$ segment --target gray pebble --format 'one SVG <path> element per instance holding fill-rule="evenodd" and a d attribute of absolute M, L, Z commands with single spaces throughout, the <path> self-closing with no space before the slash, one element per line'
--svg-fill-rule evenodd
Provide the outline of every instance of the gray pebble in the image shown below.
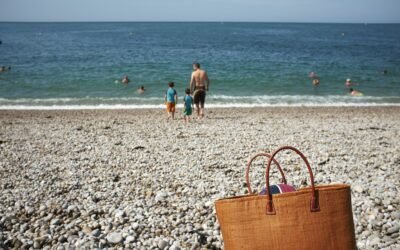
<path fill-rule="evenodd" d="M 66 237 L 63 235 L 62 235 L 58 238 L 58 242 L 62 243 L 67 242 L 67 237 Z"/>
<path fill-rule="evenodd" d="M 180 247 L 176 246 L 177 245 L 173 245 L 168 249 L 171 250 L 180 250 Z"/>
<path fill-rule="evenodd" d="M 70 213 L 72 212 L 77 208 L 76 205 L 69 205 L 67 208 L 67 212 Z"/>
<path fill-rule="evenodd" d="M 369 245 L 374 246 L 378 245 L 380 242 L 380 238 L 376 236 L 375 236 L 369 239 Z"/>
<path fill-rule="evenodd" d="M 353 187 L 353 190 L 357 192 L 358 193 L 362 193 L 364 191 L 362 187 L 358 185 L 357 185 Z"/>
<path fill-rule="evenodd" d="M 42 242 L 37 240 L 34 240 L 33 247 L 36 249 L 38 249 L 42 247 Z"/>
<path fill-rule="evenodd" d="M 121 233 L 115 232 L 108 234 L 106 238 L 108 242 L 112 243 L 113 244 L 117 244 L 121 242 L 123 238 Z"/>
<path fill-rule="evenodd" d="M 27 230 L 29 226 L 28 227 L 28 223 L 24 223 L 26 224 L 23 224 L 20 228 L 19 232 L 22 233 L 23 233 Z"/>
<path fill-rule="evenodd" d="M 50 224 L 53 225 L 60 225 L 61 224 L 61 220 L 57 218 L 55 219 L 53 219 Z"/>
<path fill-rule="evenodd" d="M 34 208 L 30 207 L 26 210 L 26 214 L 29 216 L 33 214 L 35 210 Z"/>
<path fill-rule="evenodd" d="M 400 226 L 398 225 L 396 225 L 392 227 L 387 230 L 387 234 L 390 234 L 388 235 L 399 232 L 400 228 Z"/>
<path fill-rule="evenodd" d="M 393 220 L 398 221 L 400 220 L 400 212 L 399 211 L 395 211 L 391 213 L 391 216 Z"/>
<path fill-rule="evenodd" d="M 157 244 L 158 248 L 163 250 L 164 249 L 168 246 L 168 242 L 162 239 L 160 239 Z"/>
<path fill-rule="evenodd" d="M 90 234 L 95 237 L 96 237 L 100 236 L 101 232 L 99 229 L 94 229 L 96 230 L 93 230 Z"/>
<path fill-rule="evenodd" d="M 126 237 L 125 242 L 126 243 L 130 243 L 135 241 L 136 240 L 134 236 L 130 235 Z"/>
<path fill-rule="evenodd" d="M 384 236 L 383 238 L 382 236 L 382 241 L 385 242 L 389 242 L 393 240 L 392 238 L 388 236 Z"/>

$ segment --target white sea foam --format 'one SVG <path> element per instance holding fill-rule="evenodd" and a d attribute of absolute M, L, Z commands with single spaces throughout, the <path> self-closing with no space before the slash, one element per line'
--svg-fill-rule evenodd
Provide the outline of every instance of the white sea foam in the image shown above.
<path fill-rule="evenodd" d="M 262 95 L 258 96 L 236 96 L 214 95 L 208 95 L 206 107 L 211 108 L 228 108 L 275 107 L 343 107 L 359 106 L 363 107 L 376 106 L 400 106 L 400 97 L 395 96 L 391 97 L 361 96 L 363 97 L 341 96 L 337 95 L 333 96 L 301 96 L 303 95 L 291 96 L 287 95 L 273 96 Z M 37 99 L 10 99 L 0 98 L 0 109 L 15 110 L 19 109 L 38 110 L 52 110 L 61 109 L 66 110 L 71 109 L 75 110 L 82 109 L 136 109 L 163 108 L 163 98 L 155 97 L 124 97 L 120 98 L 86 97 L 84 98 L 59 98 Z M 182 106 L 178 105 L 178 108 Z"/>
<path fill-rule="evenodd" d="M 50 106 L 40 105 L 35 106 L 23 105 L 7 105 L 9 106 L 4 105 L 0 105 L 0 110 L 80 110 L 103 109 L 159 109 L 164 107 L 164 105 L 124 105 L 120 104 L 110 105 L 105 105 L 99 104 L 101 105 L 54 105 Z"/>
<path fill-rule="evenodd" d="M 400 96 L 361 96 L 339 95 L 316 96 L 314 95 L 266 95 L 244 96 L 238 96 L 216 95 L 210 95 L 209 97 L 213 99 L 230 100 L 251 100 L 255 102 L 260 101 L 271 101 L 275 100 L 284 101 L 299 101 L 306 100 L 316 102 L 324 102 L 341 101 L 339 100 L 346 101 L 360 101 L 364 102 L 377 101 L 392 100 L 396 100 L 400 103 Z"/>
<path fill-rule="evenodd" d="M 14 103 L 21 103 L 25 102 L 30 103 L 55 103 L 82 102 L 93 101 L 97 102 L 108 101 L 112 102 L 113 101 L 159 101 L 163 99 L 164 98 L 156 97 L 83 97 L 81 98 L 22 98 L 14 99 L 0 98 L 0 105 L 5 102 Z"/>
<path fill-rule="evenodd" d="M 0 105 L 0 110 L 75 110 L 108 109 L 160 109 L 166 107 L 163 105 L 128 105 L 117 104 L 113 105 L 55 105 L 49 106 L 39 105 L 35 106 L 23 105 Z M 244 104 L 210 104 L 205 106 L 208 108 L 241 108 L 274 107 L 374 107 L 395 106 L 400 107 L 400 104 L 386 103 L 351 103 L 319 104 L 312 103 L 294 104 Z"/>

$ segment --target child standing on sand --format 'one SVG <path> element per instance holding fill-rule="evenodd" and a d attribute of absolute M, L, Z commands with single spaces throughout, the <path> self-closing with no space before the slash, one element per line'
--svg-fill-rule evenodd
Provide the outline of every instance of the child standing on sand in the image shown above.
<path fill-rule="evenodd" d="M 177 103 L 178 98 L 176 90 L 174 88 L 174 82 L 169 82 L 168 85 L 169 87 L 166 92 L 164 98 L 166 103 L 166 107 L 168 115 L 167 119 L 172 118 L 173 121 L 174 117 L 175 111 L 175 106 Z"/>
<path fill-rule="evenodd" d="M 190 94 L 190 90 L 188 87 L 185 91 L 186 95 L 184 98 L 184 119 L 187 124 L 190 120 L 190 117 L 192 114 L 193 103 L 193 99 Z"/>

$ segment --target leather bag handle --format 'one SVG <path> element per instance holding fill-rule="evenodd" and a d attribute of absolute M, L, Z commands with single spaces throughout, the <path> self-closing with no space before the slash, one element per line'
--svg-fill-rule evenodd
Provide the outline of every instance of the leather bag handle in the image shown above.
<path fill-rule="evenodd" d="M 269 159 L 266 171 L 266 187 L 267 197 L 266 214 L 268 215 L 272 215 L 276 214 L 275 208 L 274 208 L 272 196 L 269 191 L 269 178 L 271 163 L 275 160 L 274 158 L 280 151 L 287 150 L 291 150 L 298 154 L 302 159 L 306 165 L 310 176 L 311 182 L 311 191 L 310 210 L 311 212 L 315 212 L 320 211 L 320 209 L 316 190 L 315 189 L 313 173 L 311 169 L 310 165 L 306 157 L 297 149 L 293 147 L 289 146 L 283 146 L 274 151 Z"/>
<path fill-rule="evenodd" d="M 251 195 L 252 191 L 249 179 L 249 173 L 252 162 L 259 157 L 266 157 L 270 159 L 271 159 L 271 155 L 266 153 L 259 153 L 251 158 L 248 163 L 247 165 L 246 174 L 246 181 L 249 195 L 250 193 Z M 283 182 L 281 183 L 287 184 L 287 182 L 283 171 L 280 165 L 277 160 L 273 159 L 273 161 L 277 166 L 280 172 L 282 177 L 281 181 Z"/>

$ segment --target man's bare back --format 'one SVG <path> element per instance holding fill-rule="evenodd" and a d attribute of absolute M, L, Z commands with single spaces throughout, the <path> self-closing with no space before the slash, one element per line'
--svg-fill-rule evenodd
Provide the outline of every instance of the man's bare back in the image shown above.
<path fill-rule="evenodd" d="M 190 88 L 192 92 L 197 88 L 203 88 L 207 91 L 208 91 L 209 83 L 209 79 L 207 74 L 204 70 L 198 69 L 196 69 L 192 74 L 191 79 Z"/>
<path fill-rule="evenodd" d="M 190 84 L 190 90 L 193 95 L 193 99 L 194 103 L 196 106 L 196 108 L 198 119 L 200 119 L 204 117 L 204 105 L 205 101 L 206 93 L 209 89 L 210 81 L 206 72 L 205 71 L 200 69 L 200 64 L 194 62 L 193 67 L 194 72 L 192 74 Z"/>

